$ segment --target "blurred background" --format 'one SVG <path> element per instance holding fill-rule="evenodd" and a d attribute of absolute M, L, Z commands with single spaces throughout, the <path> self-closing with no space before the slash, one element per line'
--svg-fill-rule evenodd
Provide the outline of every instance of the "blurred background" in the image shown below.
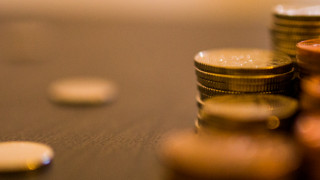
<path fill-rule="evenodd" d="M 180 35 L 184 34 L 186 42 L 199 43 L 191 53 L 194 53 L 201 49 L 213 48 L 218 45 L 222 47 L 229 46 L 243 46 L 268 48 L 269 41 L 267 28 L 270 24 L 272 7 L 280 3 L 293 2 L 304 3 L 318 1 L 294 0 L 271 0 L 267 1 L 247 0 L 243 1 L 231 0 L 220 1 L 216 0 L 134 0 L 68 0 L 60 1 L 38 0 L 0 0 L 0 58 L 5 59 L 38 59 L 66 52 L 72 57 L 84 56 L 80 52 L 104 53 L 104 43 L 114 42 L 117 34 L 123 38 L 129 33 L 138 33 L 147 29 L 155 39 L 159 34 L 168 33 L 168 41 L 173 41 Z M 142 34 L 140 41 L 141 44 L 145 39 Z M 210 36 L 204 34 L 211 31 Z M 187 53 L 191 49 L 184 49 Z M 126 43 L 119 41 L 118 37 L 118 43 Z M 175 48 L 184 48 L 180 46 Z"/>

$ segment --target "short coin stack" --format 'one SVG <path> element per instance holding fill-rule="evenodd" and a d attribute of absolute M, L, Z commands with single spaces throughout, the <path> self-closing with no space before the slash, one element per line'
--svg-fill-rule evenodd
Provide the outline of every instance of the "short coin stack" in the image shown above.
<path fill-rule="evenodd" d="M 197 84 L 199 91 L 199 97 L 197 97 L 197 102 L 201 105 L 203 100 L 217 95 L 230 94 L 292 94 L 292 81 L 294 78 L 294 72 L 293 63 L 290 57 L 282 53 L 277 53 L 265 50 L 257 49 L 212 49 L 214 50 L 202 51 L 195 56 L 195 64 L 198 83 Z"/>
<path fill-rule="evenodd" d="M 262 131 L 270 129 L 281 129 L 285 130 L 291 127 L 293 118 L 297 111 L 298 107 L 298 101 L 292 98 L 280 95 L 225 95 L 213 97 L 204 101 L 204 104 L 199 113 L 198 118 L 195 123 L 197 129 L 200 130 L 228 130 L 235 131 L 239 130 L 247 132 Z"/>
<path fill-rule="evenodd" d="M 305 40 L 309 39 L 320 38 L 320 5 L 308 5 L 304 4 L 298 5 L 279 5 L 274 8 L 273 17 L 273 24 L 270 30 L 272 38 L 273 45 L 273 49 L 287 54 L 294 58 L 296 54 L 296 43 Z"/>
<path fill-rule="evenodd" d="M 300 77 L 302 77 L 312 75 L 319 75 L 320 73 L 320 39 L 310 39 L 312 40 L 308 40 L 300 42 L 296 45 L 297 47 L 297 62 L 299 69 Z"/>

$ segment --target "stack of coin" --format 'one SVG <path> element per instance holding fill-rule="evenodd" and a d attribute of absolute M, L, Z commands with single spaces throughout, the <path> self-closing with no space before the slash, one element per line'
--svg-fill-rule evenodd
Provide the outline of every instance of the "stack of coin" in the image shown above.
<path fill-rule="evenodd" d="M 293 4 L 289 5 L 279 5 L 274 8 L 273 17 L 273 24 L 270 30 L 272 38 L 273 46 L 274 49 L 287 54 L 294 58 L 296 54 L 296 44 L 301 41 L 309 39 L 320 38 L 320 8 L 319 4 L 315 5 L 301 4 Z"/>
<path fill-rule="evenodd" d="M 290 57 L 282 53 L 258 49 L 213 49 L 215 50 L 201 51 L 195 57 L 195 64 L 198 83 L 199 95 L 198 102 L 200 105 L 202 100 L 218 95 L 229 94 L 290 94 L 292 90 L 292 81 L 294 78 L 294 70 L 293 63 Z"/>
<path fill-rule="evenodd" d="M 237 130 L 250 132 L 255 131 L 261 131 L 271 129 L 278 129 L 289 130 L 292 124 L 293 117 L 296 113 L 298 108 L 298 101 L 292 98 L 280 95 L 254 95 L 226 95 L 213 97 L 204 101 L 204 104 L 200 110 L 198 117 L 195 124 L 198 131 L 211 131 L 216 129 L 237 131 Z"/>
<path fill-rule="evenodd" d="M 297 62 L 299 69 L 299 75 L 301 78 L 305 76 L 314 75 L 320 74 L 320 39 L 312 39 L 300 42 L 296 45 L 297 47 Z"/>

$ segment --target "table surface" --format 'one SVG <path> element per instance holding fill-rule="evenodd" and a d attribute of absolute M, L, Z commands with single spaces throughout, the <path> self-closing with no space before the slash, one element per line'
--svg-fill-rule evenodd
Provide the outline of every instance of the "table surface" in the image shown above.
<path fill-rule="evenodd" d="M 193 62 L 193 57 L 198 51 L 211 48 L 244 47 L 269 48 L 268 32 L 266 27 L 262 27 L 219 24 L 192 24 L 105 22 L 100 24 L 62 23 L 53 24 L 54 31 L 56 36 L 53 51 L 40 59 L 19 61 L 2 58 L 0 63 L 0 120 L 1 124 L 0 141 L 9 141 L 16 140 L 41 142 L 52 146 L 55 152 L 55 157 L 51 165 L 32 172 L 20 173 L 0 174 L 0 179 L 110 179 L 151 179 L 156 180 L 165 178 L 162 166 L 157 159 L 156 152 L 158 143 L 164 133 L 177 129 L 192 128 L 197 112 L 195 97 L 197 90 Z M 48 85 L 56 79 L 74 76 L 89 76 L 106 78 L 116 83 L 119 90 L 119 96 L 115 102 L 103 106 L 85 107 L 59 106 L 48 101 L 47 92 Z"/>

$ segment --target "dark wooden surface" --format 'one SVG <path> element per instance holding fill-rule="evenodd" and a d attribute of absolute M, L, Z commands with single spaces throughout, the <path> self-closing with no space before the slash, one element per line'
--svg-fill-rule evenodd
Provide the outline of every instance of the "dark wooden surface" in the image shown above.
<path fill-rule="evenodd" d="M 192 128 L 197 109 L 195 101 L 196 85 L 193 63 L 193 56 L 197 51 L 210 48 L 237 47 L 246 47 L 269 48 L 268 32 L 266 27 L 217 24 L 206 24 L 133 23 L 123 22 L 118 23 L 83 24 L 53 23 L 49 27 L 54 33 L 54 41 L 49 42 L 52 51 L 40 59 L 22 62 L 10 60 L 5 58 L 0 58 L 0 137 L 0 141 L 23 140 L 41 142 L 52 146 L 55 152 L 55 157 L 53 163 L 47 167 L 33 172 L 27 173 L 0 174 L 0 179 L 106 179 L 110 180 L 115 179 L 164 179 L 162 168 L 156 157 L 157 143 L 164 133 L 175 129 Z M 119 86 L 119 97 L 115 102 L 104 106 L 94 107 L 77 107 L 59 106 L 50 102 L 47 97 L 47 88 L 50 82 L 60 78 L 80 75 L 102 77 L 113 81 Z"/>

